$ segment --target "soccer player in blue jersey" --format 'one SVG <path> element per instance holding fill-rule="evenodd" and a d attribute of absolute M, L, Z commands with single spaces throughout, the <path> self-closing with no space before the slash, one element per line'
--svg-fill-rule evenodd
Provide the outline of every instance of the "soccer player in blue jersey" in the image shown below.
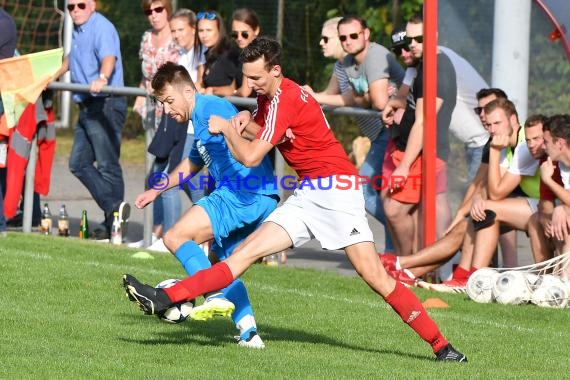
<path fill-rule="evenodd" d="M 165 111 L 172 118 L 181 123 L 192 120 L 195 131 L 195 142 L 188 158 L 184 159 L 168 176 L 137 197 L 135 207 L 142 208 L 154 200 L 161 192 L 187 181 L 205 165 L 216 184 L 216 189 L 191 207 L 167 233 L 164 238 L 165 245 L 176 257 L 190 276 L 212 265 L 198 244 L 214 239 L 215 260 L 222 260 L 228 257 L 238 244 L 254 231 L 275 208 L 279 200 L 276 181 L 273 176 L 273 169 L 267 156 L 258 166 L 249 168 L 234 159 L 222 135 L 211 135 L 208 130 L 208 120 L 213 114 L 228 119 L 237 114 L 237 109 L 225 99 L 198 93 L 185 67 L 168 62 L 160 67 L 153 78 L 153 82 L 179 84 L 166 86 L 164 90 L 155 94 L 157 100 L 164 105 Z M 207 320 L 216 315 L 231 315 L 240 333 L 237 344 L 248 347 L 264 348 L 264 344 L 258 334 L 252 308 L 244 285 L 238 277 L 230 286 L 206 297 L 203 305 L 195 307 L 189 316 L 196 320 Z"/>

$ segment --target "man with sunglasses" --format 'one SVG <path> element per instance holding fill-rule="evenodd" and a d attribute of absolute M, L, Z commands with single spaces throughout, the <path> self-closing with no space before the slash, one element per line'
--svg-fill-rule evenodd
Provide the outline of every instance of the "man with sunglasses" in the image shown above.
<path fill-rule="evenodd" d="M 347 15 L 338 22 L 338 39 L 347 55 L 342 62 L 342 68 L 347 75 L 350 86 L 350 91 L 342 95 L 345 105 L 352 106 L 356 105 L 371 108 L 382 111 L 389 100 L 389 89 L 391 82 L 399 87 L 402 82 L 404 71 L 393 55 L 383 46 L 370 41 L 370 31 L 365 20 L 355 15 Z M 371 143 L 370 149 L 359 171 L 359 175 L 368 180 L 363 186 L 366 211 L 372 215 L 385 226 L 384 231 L 386 237 L 385 244 L 385 251 L 392 252 L 394 248 L 391 237 L 390 231 L 387 227 L 383 205 L 380 199 L 380 190 L 385 186 L 382 182 L 382 169 L 386 148 L 390 139 L 390 135 L 384 127 L 379 116 L 359 123 L 362 134 L 369 138 Z"/>
<path fill-rule="evenodd" d="M 129 205 L 123 201 L 124 193 L 124 181 L 119 160 L 122 131 L 126 117 L 127 105 L 125 96 L 114 96 L 101 92 L 104 86 L 123 87 L 123 71 L 119 37 L 117 30 L 111 22 L 96 10 L 96 2 L 92 0 L 68 0 L 67 9 L 74 24 L 71 50 L 64 59 L 61 70 L 55 75 L 55 79 L 70 70 L 72 83 L 90 85 L 90 93 L 78 92 L 73 94 L 73 100 L 80 108 L 79 119 L 75 129 L 74 140 L 69 162 L 69 169 L 86 187 L 97 204 L 103 210 L 105 219 L 101 226 L 95 229 L 94 234 L 97 239 L 109 239 L 114 211 L 118 211 L 125 231 L 130 209 Z"/>
<path fill-rule="evenodd" d="M 394 168 L 391 174 L 390 181 L 395 184 L 390 188 L 390 192 L 384 198 L 384 206 L 396 245 L 401 248 L 400 254 L 405 255 L 413 253 L 416 247 L 409 241 L 417 235 L 416 228 L 410 215 L 418 205 L 421 199 L 421 188 L 422 164 L 423 135 L 425 131 L 434 130 L 435 126 L 424 126 L 423 117 L 423 22 L 422 15 L 412 17 L 407 23 L 405 40 L 417 65 L 418 72 L 412 87 L 412 93 L 415 103 L 415 121 L 411 127 L 404 152 L 398 151 L 393 153 Z M 449 127 L 452 113 L 455 107 L 457 94 L 456 81 L 456 73 L 449 59 L 444 54 L 438 54 L 438 83 L 436 103 L 437 111 L 437 128 L 436 191 L 439 197 L 438 204 L 444 207 L 438 207 L 437 228 L 440 237 L 449 224 L 451 216 L 446 194 L 447 183 L 446 172 L 446 163 L 449 153 Z M 406 107 L 406 97 L 401 96 L 395 99 L 391 99 L 383 112 L 383 119 L 388 124 L 393 124 L 394 110 Z M 391 178 L 398 179 L 399 183 Z"/>

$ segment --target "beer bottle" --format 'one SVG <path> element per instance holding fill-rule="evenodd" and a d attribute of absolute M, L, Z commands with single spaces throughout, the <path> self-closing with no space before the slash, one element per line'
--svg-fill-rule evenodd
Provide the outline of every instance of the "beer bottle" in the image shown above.
<path fill-rule="evenodd" d="M 41 233 L 45 235 L 49 235 L 51 234 L 52 226 L 52 216 L 49 207 L 47 203 L 45 203 L 44 206 L 42 213 L 41 226 Z"/>
<path fill-rule="evenodd" d="M 87 211 L 83 209 L 80 222 L 79 238 L 82 239 L 88 239 L 89 237 L 89 229 L 87 215 Z"/>
<path fill-rule="evenodd" d="M 59 212 L 58 227 L 58 232 L 59 236 L 68 237 L 69 235 L 69 221 L 67 211 L 65 205 L 61 205 Z"/>
<path fill-rule="evenodd" d="M 122 233 L 121 224 L 119 218 L 119 214 L 116 210 L 113 214 L 114 216 L 111 232 L 111 238 L 110 240 L 111 244 L 117 245 L 121 245 L 122 243 Z"/>

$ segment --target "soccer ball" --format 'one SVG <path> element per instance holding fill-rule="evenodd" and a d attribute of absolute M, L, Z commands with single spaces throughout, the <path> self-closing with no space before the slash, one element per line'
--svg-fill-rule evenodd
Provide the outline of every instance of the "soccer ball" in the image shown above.
<path fill-rule="evenodd" d="M 541 279 L 537 287 L 534 291 L 531 298 L 531 302 L 536 305 L 543 307 L 562 308 L 566 307 L 568 303 L 568 299 L 570 295 L 570 291 L 566 283 L 563 282 L 559 277 L 551 275 L 544 275 Z"/>
<path fill-rule="evenodd" d="M 176 303 L 165 311 L 157 315 L 160 319 L 166 322 L 171 323 L 180 323 L 186 320 L 195 304 L 194 300 L 189 301 L 185 301 Z M 170 287 L 180 281 L 177 279 L 170 279 L 159 282 L 154 288 L 166 288 Z"/>
<path fill-rule="evenodd" d="M 470 276 L 466 286 L 466 291 L 471 300 L 480 303 L 489 303 L 493 301 L 493 286 L 498 276 L 498 271 L 492 268 L 481 268 L 476 271 Z"/>
<path fill-rule="evenodd" d="M 501 304 L 516 305 L 525 303 L 529 301 L 531 297 L 531 292 L 524 274 L 523 272 L 515 271 L 506 271 L 498 276 L 493 287 L 493 296 L 497 302 Z"/>

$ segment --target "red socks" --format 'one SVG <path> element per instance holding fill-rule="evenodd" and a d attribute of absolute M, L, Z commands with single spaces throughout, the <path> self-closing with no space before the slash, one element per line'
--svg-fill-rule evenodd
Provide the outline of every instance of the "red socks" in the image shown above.
<path fill-rule="evenodd" d="M 388 295 L 385 300 L 400 316 L 404 322 L 408 324 L 422 339 L 430 344 L 434 353 L 445 347 L 448 343 L 439 330 L 435 322 L 431 319 L 415 294 L 398 281 L 396 281 L 396 286 L 393 292 Z"/>
<path fill-rule="evenodd" d="M 457 266 L 453 272 L 452 279 L 455 280 L 467 280 L 473 272 L 478 269 L 473 267 L 468 270 L 465 269 L 459 266 Z"/>
<path fill-rule="evenodd" d="M 172 302 L 178 302 L 193 299 L 208 292 L 214 291 L 225 288 L 233 282 L 234 278 L 228 266 L 225 262 L 220 262 L 207 269 L 199 271 L 194 275 L 184 279 L 173 286 L 163 289 Z"/>

